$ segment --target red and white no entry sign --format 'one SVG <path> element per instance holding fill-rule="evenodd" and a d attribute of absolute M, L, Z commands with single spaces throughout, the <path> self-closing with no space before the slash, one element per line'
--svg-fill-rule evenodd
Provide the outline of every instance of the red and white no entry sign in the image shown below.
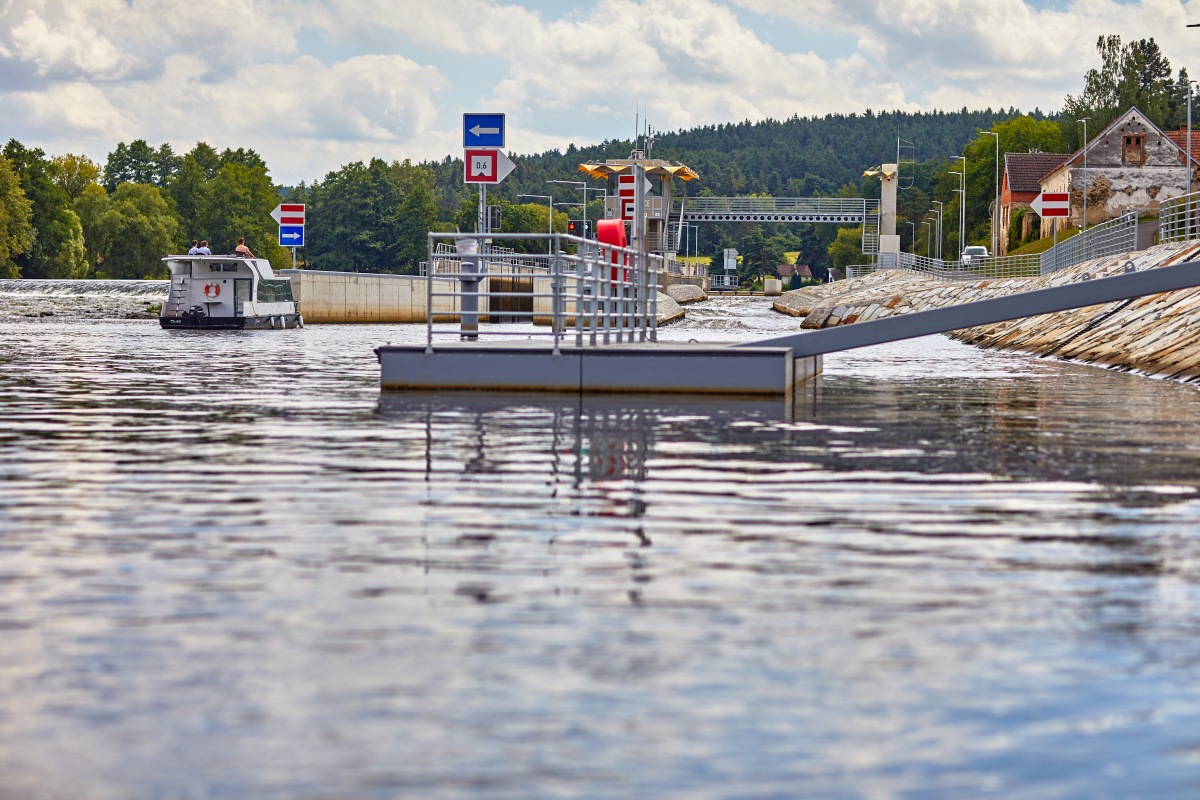
<path fill-rule="evenodd" d="M 1070 212 L 1069 199 L 1069 193 L 1060 193 L 1042 192 L 1030 204 L 1032 209 L 1041 217 L 1068 217 Z"/>

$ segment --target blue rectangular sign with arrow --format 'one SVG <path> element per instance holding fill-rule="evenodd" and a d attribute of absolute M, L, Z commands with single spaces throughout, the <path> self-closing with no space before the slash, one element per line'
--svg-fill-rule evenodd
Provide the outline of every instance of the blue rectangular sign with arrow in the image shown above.
<path fill-rule="evenodd" d="M 280 225 L 279 230 L 278 245 L 286 247 L 304 247 L 304 225 Z"/>
<path fill-rule="evenodd" d="M 480 147 L 495 148 L 503 148 L 505 144 L 505 115 L 501 113 L 463 113 L 463 138 L 464 148 Z"/>

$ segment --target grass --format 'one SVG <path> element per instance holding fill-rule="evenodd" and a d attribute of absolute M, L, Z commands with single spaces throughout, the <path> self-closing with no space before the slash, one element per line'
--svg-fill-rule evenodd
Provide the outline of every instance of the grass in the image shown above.
<path fill-rule="evenodd" d="M 1054 245 L 1054 237 L 1052 236 L 1033 241 L 1014 250 L 1010 250 L 1007 255 L 1024 255 L 1039 254 L 1048 250 Z M 1078 228 L 1071 228 L 1059 232 L 1057 241 L 1062 242 L 1076 235 L 1080 232 Z"/>

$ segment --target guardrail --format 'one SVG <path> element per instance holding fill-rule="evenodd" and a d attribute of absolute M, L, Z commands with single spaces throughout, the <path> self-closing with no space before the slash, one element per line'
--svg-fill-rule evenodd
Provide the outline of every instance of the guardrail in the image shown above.
<path fill-rule="evenodd" d="M 765 197 L 690 197 L 676 199 L 673 203 L 672 214 L 677 217 L 683 209 L 686 199 L 686 216 L 714 214 L 806 214 L 854 216 L 860 218 L 865 214 L 867 201 L 861 198 L 787 198 Z"/>
<path fill-rule="evenodd" d="M 874 270 L 904 269 L 929 274 L 945 280 L 967 280 L 1035 277 L 1071 267 L 1085 261 L 1133 252 L 1136 248 L 1137 213 L 1131 212 L 1088 229 L 1040 254 L 975 258 L 967 265 L 957 261 L 948 261 L 907 253 L 879 253 Z"/>
<path fill-rule="evenodd" d="M 1160 229 L 1159 238 L 1160 242 L 1189 240 L 1200 237 L 1200 192 L 1168 199 L 1161 203 L 1159 209 Z"/>
<path fill-rule="evenodd" d="M 657 291 L 663 258 L 628 248 L 617 248 L 579 237 L 557 234 L 487 234 L 489 240 L 536 242 L 550 250 L 548 254 L 514 253 L 512 249 L 490 244 L 477 253 L 480 234 L 428 234 L 429 261 L 435 268 L 427 271 L 427 352 L 432 352 L 436 335 L 473 339 L 494 333 L 479 327 L 480 321 L 547 323 L 550 331 L 521 332 L 533 336 L 552 337 L 555 354 L 561 342 L 572 329 L 576 346 L 657 340 Z M 459 330 L 434 329 L 435 316 L 438 322 L 459 322 Z M 511 335 L 511 330 L 494 332 Z"/>

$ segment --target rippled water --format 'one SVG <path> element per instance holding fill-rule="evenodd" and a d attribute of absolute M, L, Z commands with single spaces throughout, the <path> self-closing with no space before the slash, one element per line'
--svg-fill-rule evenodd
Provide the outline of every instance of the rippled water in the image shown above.
<path fill-rule="evenodd" d="M 781 797 L 1193 797 L 1200 793 L 1200 444 L 1200 399 L 1193 388 L 1085 367 L 975 349 L 939 337 L 828 357 L 825 375 L 789 403 L 511 396 L 380 396 L 373 345 L 421 339 L 424 328 L 314 325 L 300 331 L 163 332 L 151 321 L 81 319 L 65 314 L 0 324 L 0 798 Z M 661 332 L 664 339 L 744 339 L 796 324 L 742 297 L 689 308 L 689 321 Z"/>

